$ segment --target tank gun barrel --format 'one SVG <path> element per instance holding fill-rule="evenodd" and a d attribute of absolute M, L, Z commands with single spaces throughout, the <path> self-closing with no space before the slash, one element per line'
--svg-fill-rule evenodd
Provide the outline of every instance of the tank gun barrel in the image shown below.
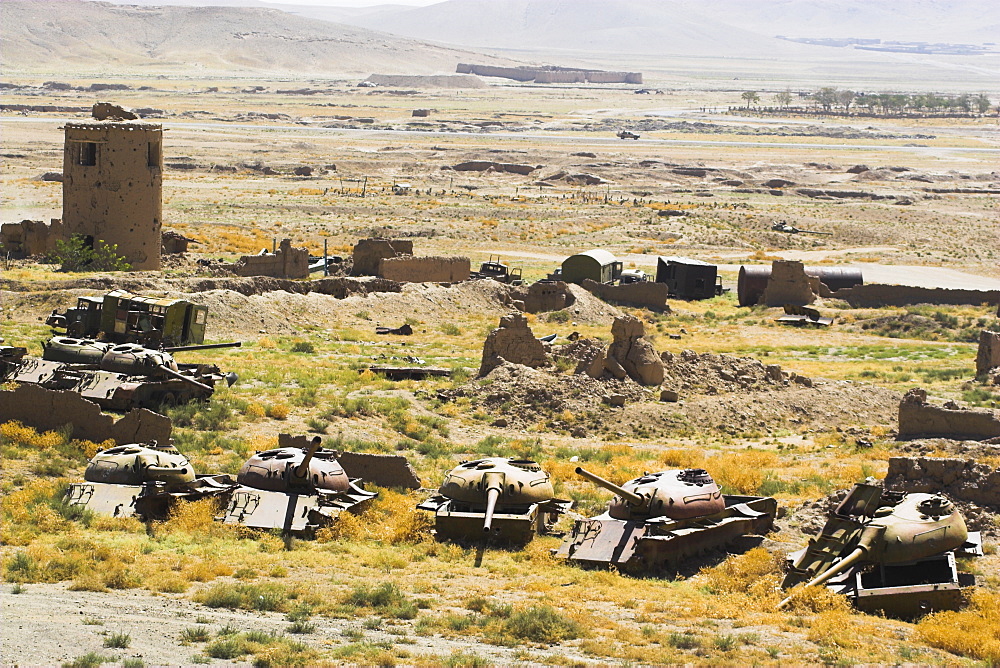
<path fill-rule="evenodd" d="M 322 440 L 318 435 L 311 440 L 310 447 L 302 461 L 302 462 L 293 469 L 293 476 L 298 479 L 303 479 L 307 477 L 311 460 L 319 449 L 322 443 Z"/>
<path fill-rule="evenodd" d="M 626 500 L 630 505 L 637 506 L 644 504 L 647 501 L 641 496 L 625 489 L 601 477 L 587 471 L 581 467 L 574 469 L 577 474 L 599 486 L 604 488 L 612 492 Z"/>
<path fill-rule="evenodd" d="M 236 342 L 219 343 L 213 344 L 166 347 L 162 351 L 171 353 L 188 351 L 216 349 L 242 347 L 242 341 L 238 341 Z"/>
<path fill-rule="evenodd" d="M 186 376 L 164 365 L 156 365 L 156 368 L 160 371 L 170 376 L 188 383 L 206 391 L 210 392 L 214 391 L 212 387 L 206 384 L 200 382 L 188 376 Z"/>
<path fill-rule="evenodd" d="M 500 489 L 496 487 L 490 487 L 487 492 L 487 504 L 483 529 L 485 533 L 489 533 L 492 529 L 492 522 L 496 504 L 500 495 Z"/>
<path fill-rule="evenodd" d="M 823 584 L 835 575 L 845 570 L 864 558 L 868 554 L 868 550 L 864 545 L 860 545 L 847 556 L 836 562 L 824 571 L 805 584 L 806 587 Z M 788 596 L 778 604 L 777 609 L 781 609 L 785 608 L 794 596 Z"/>

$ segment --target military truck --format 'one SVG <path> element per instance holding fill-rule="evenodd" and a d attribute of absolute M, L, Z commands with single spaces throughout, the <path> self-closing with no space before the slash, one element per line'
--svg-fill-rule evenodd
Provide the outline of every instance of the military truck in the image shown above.
<path fill-rule="evenodd" d="M 147 347 L 178 346 L 204 343 L 208 307 L 180 299 L 162 299 L 137 295 L 121 290 L 114 290 L 102 296 L 84 296 L 79 298 L 76 306 L 60 314 L 55 309 L 45 323 L 55 329 L 65 329 L 67 336 L 82 338 L 99 338 L 116 343 L 139 343 Z"/>
<path fill-rule="evenodd" d="M 522 285 L 522 271 L 520 267 L 512 268 L 501 262 L 499 255 L 491 255 L 488 261 L 482 263 L 478 272 L 473 272 L 470 278 L 487 278 L 495 280 L 499 282 L 517 286 Z"/>

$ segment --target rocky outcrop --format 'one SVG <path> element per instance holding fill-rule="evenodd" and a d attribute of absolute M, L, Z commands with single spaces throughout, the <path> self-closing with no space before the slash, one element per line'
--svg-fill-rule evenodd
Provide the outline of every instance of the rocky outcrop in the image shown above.
<path fill-rule="evenodd" d="M 988 409 L 963 409 L 953 402 L 948 402 L 941 406 L 935 406 L 928 403 L 926 390 L 915 388 L 905 394 L 899 406 L 898 420 L 899 424 L 898 434 L 901 439 L 934 436 L 965 440 L 982 440 L 1000 437 L 1000 416 L 996 411 Z"/>
<path fill-rule="evenodd" d="M 559 346 L 553 346 L 551 350 L 553 357 L 567 359 L 575 363 L 574 374 L 585 374 L 593 378 L 600 378 L 605 372 L 605 344 L 596 339 L 584 338 Z"/>
<path fill-rule="evenodd" d="M 550 365 L 550 360 L 541 341 L 536 338 L 527 323 L 525 316 L 519 313 L 503 316 L 500 320 L 500 326 L 490 332 L 485 340 L 481 365 L 479 372 L 480 377 L 487 375 L 491 371 L 505 362 L 536 368 Z"/>
<path fill-rule="evenodd" d="M 613 341 L 606 352 L 605 368 L 614 378 L 622 379 L 627 376 L 641 384 L 649 386 L 659 385 L 663 381 L 664 373 L 662 361 L 650 342 L 644 338 L 644 324 L 638 319 L 628 314 L 616 318 L 612 326 Z"/>

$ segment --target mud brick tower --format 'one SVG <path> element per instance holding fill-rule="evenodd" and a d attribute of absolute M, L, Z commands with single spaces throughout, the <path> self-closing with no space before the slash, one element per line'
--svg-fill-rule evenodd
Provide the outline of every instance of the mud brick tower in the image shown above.
<path fill-rule="evenodd" d="M 65 125 L 63 181 L 63 221 L 67 235 L 81 235 L 91 244 L 100 241 L 118 246 L 118 252 L 137 270 L 155 270 L 161 267 L 162 176 L 163 166 L 162 143 L 162 125 L 138 122 L 70 122 Z"/>

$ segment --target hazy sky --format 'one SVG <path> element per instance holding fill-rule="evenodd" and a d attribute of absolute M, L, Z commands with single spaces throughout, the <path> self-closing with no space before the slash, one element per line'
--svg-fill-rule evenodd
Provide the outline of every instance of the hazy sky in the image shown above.
<path fill-rule="evenodd" d="M 443 0 L 266 0 L 269 2 L 279 4 L 313 5 L 320 6 L 361 7 L 389 4 L 403 5 L 424 6 L 434 4 Z"/>

